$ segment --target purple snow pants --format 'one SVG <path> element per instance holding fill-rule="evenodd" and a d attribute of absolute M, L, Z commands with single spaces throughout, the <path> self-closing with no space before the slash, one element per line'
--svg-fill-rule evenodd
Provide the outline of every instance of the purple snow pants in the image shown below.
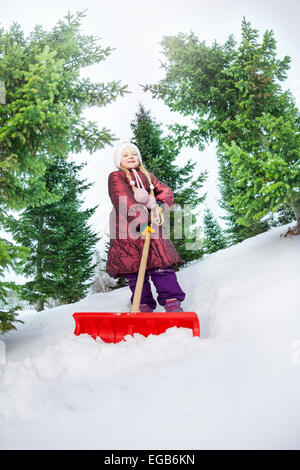
<path fill-rule="evenodd" d="M 162 268 L 154 268 L 146 270 L 145 275 L 140 304 L 146 304 L 153 309 L 156 309 L 157 304 L 153 297 L 149 278 L 150 276 L 158 294 L 157 300 L 159 304 L 163 306 L 166 302 L 167 299 L 174 298 L 178 299 L 181 303 L 185 298 L 185 294 L 181 288 L 177 280 L 176 274 L 171 267 L 166 267 Z M 129 282 L 129 286 L 132 292 L 132 295 L 130 301 L 133 302 L 133 299 L 138 273 L 128 273 L 125 275 Z"/>

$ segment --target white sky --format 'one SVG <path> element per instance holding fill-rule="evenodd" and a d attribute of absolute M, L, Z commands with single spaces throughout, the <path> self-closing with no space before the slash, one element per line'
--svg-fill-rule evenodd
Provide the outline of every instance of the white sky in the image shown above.
<path fill-rule="evenodd" d="M 21 25 L 27 35 L 36 24 L 41 24 L 47 29 L 51 29 L 69 10 L 73 13 L 87 9 L 86 16 L 82 21 L 82 32 L 100 37 L 100 44 L 104 47 L 116 48 L 105 61 L 84 71 L 83 75 L 88 76 L 94 81 L 104 82 L 118 80 L 127 85 L 132 94 L 118 98 L 116 102 L 102 109 L 95 108 L 84 113 L 88 118 L 98 122 L 99 126 L 109 128 L 120 140 L 127 140 L 131 138 L 130 123 L 134 117 L 140 101 L 151 112 L 153 117 L 162 123 L 185 122 L 181 116 L 171 112 L 162 102 L 151 98 L 151 94 L 142 92 L 140 84 L 154 83 L 164 76 L 158 59 L 164 59 L 159 42 L 166 36 L 193 31 L 199 38 L 210 44 L 213 40 L 223 43 L 232 32 L 239 41 L 243 15 L 262 35 L 267 28 L 274 30 L 278 48 L 278 58 L 287 55 L 292 56 L 292 63 L 286 87 L 290 88 L 300 106 L 299 24 L 300 8 L 298 0 L 223 0 L 180 0 L 129 0 L 125 1 L 119 0 L 66 0 L 47 2 L 32 0 L 1 0 L 1 24 L 6 30 L 14 20 Z M 108 216 L 111 205 L 107 192 L 107 179 L 110 172 L 115 170 L 113 162 L 113 148 L 108 146 L 103 150 L 91 155 L 85 152 L 75 157 L 78 162 L 86 161 L 88 164 L 82 175 L 95 184 L 85 195 L 85 205 L 89 207 L 100 204 L 91 221 L 94 230 L 99 233 L 108 230 Z M 193 149 L 184 149 L 178 160 L 178 164 L 183 164 L 189 157 L 198 162 L 196 174 L 206 169 L 210 172 L 205 188 L 208 193 L 206 203 L 217 217 L 223 214 L 216 201 L 219 196 L 217 188 L 217 164 L 213 144 L 203 152 Z"/>

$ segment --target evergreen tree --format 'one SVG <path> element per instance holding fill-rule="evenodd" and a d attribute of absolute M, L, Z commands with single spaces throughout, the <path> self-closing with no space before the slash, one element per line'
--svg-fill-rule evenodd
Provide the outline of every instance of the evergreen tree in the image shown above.
<path fill-rule="evenodd" d="M 8 303 L 6 299 L 11 289 L 17 291 L 17 287 L 14 282 L 0 281 L 0 300 L 2 304 L 0 311 L 0 333 L 4 333 L 12 329 L 16 329 L 14 322 L 24 323 L 21 320 L 17 319 L 18 311 L 21 310 L 21 306 L 18 306 L 7 308 Z M 18 262 L 23 263 L 28 255 L 28 250 L 21 246 L 17 246 L 13 243 L 3 238 L 0 241 L 0 278 L 4 277 L 6 269 L 11 268 L 17 271 L 18 269 Z"/>
<path fill-rule="evenodd" d="M 55 203 L 29 207 L 23 212 L 18 220 L 10 217 L 8 224 L 15 240 L 30 249 L 30 255 L 22 267 L 22 275 L 34 277 L 20 288 L 20 298 L 31 302 L 35 302 L 37 310 L 43 310 L 45 301 L 51 297 L 65 303 L 75 302 L 83 298 L 92 282 L 87 282 L 93 275 L 96 264 L 92 264 L 95 243 L 100 239 L 92 231 L 87 222 L 97 208 L 82 210 L 80 208 L 83 202 L 79 197 L 92 185 L 79 180 L 77 175 L 84 165 L 76 165 L 58 157 L 49 165 L 45 175 L 45 185 L 50 193 L 60 197 Z"/>
<path fill-rule="evenodd" d="M 210 254 L 227 247 L 227 241 L 218 222 L 214 217 L 210 209 L 206 207 L 204 217 L 204 240 L 203 249 L 206 254 Z"/>
<path fill-rule="evenodd" d="M 100 62 L 111 54 L 112 48 L 104 48 L 99 45 L 99 38 L 81 33 L 81 22 L 86 12 L 77 12 L 75 16 L 70 13 L 51 30 L 46 32 L 41 25 L 35 26 L 32 32 L 26 37 L 20 26 L 15 23 L 6 31 L 0 27 L 0 81 L 1 85 L 0 114 L 0 228 L 3 228 L 7 214 L 10 210 L 21 210 L 27 207 L 33 207 L 41 203 L 53 203 L 57 198 L 46 190 L 44 175 L 49 161 L 59 156 L 65 159 L 70 152 L 78 153 L 85 149 L 91 153 L 116 140 L 113 135 L 107 128 L 99 129 L 97 123 L 85 120 L 81 114 L 86 107 L 106 105 L 127 93 L 127 86 L 122 86 L 118 81 L 93 83 L 88 79 L 79 77 L 83 68 Z M 6 268 L 15 268 L 25 255 L 24 248 L 16 246 L 12 248 L 5 238 L 0 238 L 0 273 Z M 5 283 L 0 281 L 0 297 L 5 297 Z M 0 313 L 0 330 L 2 318 Z"/>
<path fill-rule="evenodd" d="M 109 275 L 106 270 L 106 259 L 102 257 L 102 256 L 97 249 L 95 253 L 96 275 L 92 285 L 92 293 L 99 293 L 106 292 L 114 288 L 116 284 L 116 280 Z"/>
<path fill-rule="evenodd" d="M 288 205 L 283 205 L 279 208 L 278 212 L 273 215 L 272 214 L 272 219 L 270 221 L 270 225 L 271 227 L 275 227 L 288 224 L 289 223 L 294 220 L 295 216 L 294 211 L 292 206 Z"/>
<path fill-rule="evenodd" d="M 248 229 L 248 237 L 257 231 L 254 225 L 260 225 L 272 213 L 280 211 L 282 207 L 292 207 L 298 224 L 293 233 L 300 233 L 300 196 L 299 133 L 300 117 L 290 91 L 283 91 L 279 83 L 286 79 L 290 61 L 288 55 L 281 60 L 276 59 L 276 43 L 272 31 L 265 31 L 262 43 L 258 43 L 258 33 L 244 18 L 242 24 L 242 38 L 239 48 L 231 35 L 222 47 L 215 41 L 211 47 L 199 41 L 193 33 L 187 35 L 179 34 L 175 37 L 166 37 L 162 42 L 167 61 L 163 66 L 166 70 L 166 77 L 156 85 L 145 85 L 144 90 L 150 90 L 155 98 L 162 98 L 171 109 L 193 117 L 194 129 L 179 125 L 171 126 L 181 144 L 197 145 L 202 149 L 206 143 L 213 140 L 217 142 L 218 155 L 222 162 L 228 162 L 226 188 L 229 199 L 225 202 L 235 223 Z"/>
<path fill-rule="evenodd" d="M 207 195 L 199 196 L 199 189 L 201 189 L 207 176 L 207 172 L 202 172 L 198 177 L 194 178 L 195 163 L 191 163 L 191 159 L 189 159 L 184 167 L 179 167 L 174 163 L 179 154 L 179 148 L 174 139 L 169 136 L 163 136 L 162 125 L 155 120 L 151 115 L 150 111 L 146 111 L 141 104 L 134 120 L 130 123 L 133 134 L 132 140 L 139 148 L 146 168 L 151 172 L 160 180 L 168 185 L 174 192 L 174 210 L 170 210 L 170 237 L 181 258 L 185 263 L 200 258 L 203 254 L 199 234 L 200 230 L 196 225 L 196 215 L 193 210 L 199 207 Z"/>
<path fill-rule="evenodd" d="M 24 323 L 22 320 L 16 318 L 18 314 L 22 307 L 20 306 L 15 306 L 4 310 L 0 310 L 0 333 L 4 334 L 10 330 L 16 329 L 15 322 Z M 8 305 L 7 298 L 9 288 L 16 290 L 15 284 L 6 282 L 2 282 L 2 287 L 0 291 L 0 300 L 4 306 Z"/>
<path fill-rule="evenodd" d="M 268 230 L 271 226 L 272 218 L 268 216 L 265 220 L 253 221 L 250 227 L 246 227 L 237 221 L 239 215 L 232 202 L 233 196 L 238 192 L 234 181 L 231 162 L 226 159 L 221 152 L 218 154 L 219 158 L 219 182 L 218 186 L 221 194 L 221 198 L 218 202 L 221 208 L 225 211 L 226 215 L 219 217 L 226 222 L 226 227 L 224 231 L 228 236 L 228 243 L 233 244 L 241 242 L 249 237 L 255 236 Z"/>

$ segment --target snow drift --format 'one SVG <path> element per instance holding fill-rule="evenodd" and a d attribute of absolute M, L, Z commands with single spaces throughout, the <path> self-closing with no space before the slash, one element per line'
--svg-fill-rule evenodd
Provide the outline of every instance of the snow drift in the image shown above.
<path fill-rule="evenodd" d="M 108 344 L 85 335 L 74 336 L 74 311 L 128 311 L 129 288 L 124 288 L 107 293 L 91 295 L 79 302 L 39 312 L 25 311 L 20 315 L 26 324 L 0 338 L 6 345 L 6 361 L 0 367 L 0 448 L 5 449 L 300 449 L 300 315 L 299 304 L 300 268 L 300 237 L 288 239 L 279 237 L 287 227 L 279 227 L 209 256 L 178 273 L 178 278 L 187 295 L 183 306 L 184 310 L 197 312 L 200 320 L 201 338 L 193 337 L 191 330 L 172 328 L 160 336 L 129 336 L 119 344 Z"/>

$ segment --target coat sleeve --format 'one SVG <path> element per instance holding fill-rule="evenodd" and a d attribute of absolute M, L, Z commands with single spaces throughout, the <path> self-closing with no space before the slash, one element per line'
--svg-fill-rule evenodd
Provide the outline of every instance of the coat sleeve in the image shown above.
<path fill-rule="evenodd" d="M 154 186 L 154 193 L 156 200 L 162 202 L 164 205 L 164 209 L 167 209 L 171 207 L 174 201 L 174 194 L 171 188 L 169 187 L 164 183 L 163 183 L 156 178 L 151 172 L 150 174 L 150 178 L 151 176 L 152 183 Z"/>
<path fill-rule="evenodd" d="M 126 216 L 129 223 L 137 217 L 140 217 L 141 224 L 147 223 L 149 215 L 147 210 L 144 209 L 141 204 L 138 204 L 134 198 L 132 190 L 126 182 L 124 177 L 120 171 L 111 172 L 108 179 L 108 190 L 111 201 L 117 214 L 121 213 L 125 218 Z M 135 215 L 127 215 L 130 208 Z M 124 197 L 121 200 L 120 197 Z"/>

